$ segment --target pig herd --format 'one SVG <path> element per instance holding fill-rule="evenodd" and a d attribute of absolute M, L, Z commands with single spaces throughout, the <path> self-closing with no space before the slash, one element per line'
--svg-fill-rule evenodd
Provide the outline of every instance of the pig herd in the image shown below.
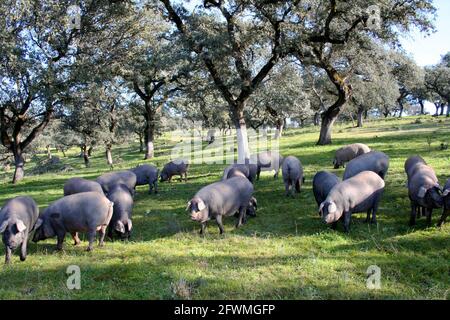
<path fill-rule="evenodd" d="M 158 192 L 158 182 L 171 181 L 173 176 L 180 176 L 180 180 L 187 180 L 188 162 L 183 160 L 175 160 L 166 164 L 161 171 L 152 165 L 145 164 L 129 170 L 105 173 L 93 181 L 80 178 L 71 178 L 63 185 L 64 197 L 52 202 L 40 215 L 37 204 L 31 197 L 21 196 L 8 200 L 0 210 L 0 231 L 5 248 L 5 264 L 10 262 L 12 252 L 20 247 L 20 261 L 26 260 L 28 237 L 34 230 L 33 242 L 57 237 L 57 250 L 61 250 L 66 234 L 70 233 L 76 245 L 81 243 L 77 233 L 86 233 L 88 241 L 88 251 L 92 251 L 97 232 L 99 233 L 99 246 L 103 246 L 105 237 L 124 239 L 130 238 L 132 230 L 132 215 L 136 185 L 148 185 L 150 194 Z M 342 220 L 345 232 L 349 232 L 351 217 L 353 213 L 367 212 L 366 222 L 376 223 L 376 216 L 385 186 L 385 179 L 389 166 L 389 157 L 382 152 L 372 151 L 366 145 L 357 143 L 336 150 L 333 162 L 334 168 L 345 167 L 344 175 L 342 180 L 334 174 L 326 171 L 321 171 L 315 174 L 312 181 L 313 193 L 319 209 L 319 214 L 324 222 L 336 228 L 338 220 Z M 236 228 L 242 226 L 249 217 L 256 217 L 257 201 L 254 195 L 254 181 L 259 180 L 261 171 L 275 171 L 274 179 L 278 176 L 281 168 L 286 196 L 300 192 L 305 179 L 302 165 L 299 159 L 293 156 L 284 157 L 277 152 L 268 151 L 256 154 L 244 164 L 235 163 L 225 168 L 221 180 L 201 188 L 187 204 L 191 219 L 201 224 L 200 234 L 204 233 L 208 221 L 213 220 L 217 223 L 220 233 L 224 233 L 223 218 L 233 216 L 237 218 Z M 426 216 L 429 226 L 433 209 L 444 208 L 443 213 L 437 225 L 442 225 L 450 212 L 450 178 L 442 188 L 434 171 L 420 156 L 412 156 L 405 161 L 405 168 L 409 198 L 411 202 L 410 224 L 414 225 L 417 217 Z"/>

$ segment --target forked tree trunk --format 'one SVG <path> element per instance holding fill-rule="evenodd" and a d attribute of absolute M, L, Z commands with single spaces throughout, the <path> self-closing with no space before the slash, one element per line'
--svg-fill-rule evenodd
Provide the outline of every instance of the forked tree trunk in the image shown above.
<path fill-rule="evenodd" d="M 398 100 L 399 108 L 399 116 L 397 117 L 401 118 L 403 116 L 404 106 L 403 102 L 400 98 L 400 100 Z"/>
<path fill-rule="evenodd" d="M 15 184 L 20 181 L 24 178 L 24 169 L 25 161 L 24 159 L 22 150 L 19 149 L 21 148 L 16 148 L 13 150 L 15 169 L 12 183 Z"/>

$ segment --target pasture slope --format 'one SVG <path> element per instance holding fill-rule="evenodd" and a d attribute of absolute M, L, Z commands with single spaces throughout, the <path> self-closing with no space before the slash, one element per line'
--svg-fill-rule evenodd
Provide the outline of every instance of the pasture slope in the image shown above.
<path fill-rule="evenodd" d="M 440 151 L 440 142 L 448 143 L 450 139 L 450 119 L 427 117 L 414 117 L 367 122 L 365 129 L 351 128 L 350 124 L 335 126 L 332 146 L 317 147 L 318 129 L 311 127 L 286 131 L 280 143 L 281 154 L 298 156 L 305 168 L 306 182 L 301 193 L 294 198 L 285 197 L 282 179 L 275 180 L 266 172 L 256 184 L 256 197 L 258 201 L 258 216 L 236 231 L 233 218 L 225 219 L 225 234 L 220 236 L 214 223 L 209 224 L 205 238 L 198 236 L 199 226 L 191 221 L 185 211 L 186 203 L 199 188 L 220 178 L 224 165 L 192 165 L 187 183 L 160 184 L 160 194 L 148 196 L 146 186 L 138 187 L 133 220 L 134 234 L 130 242 L 107 242 L 104 248 L 95 247 L 94 252 L 85 252 L 87 244 L 85 240 L 76 248 L 67 237 L 63 252 L 54 253 L 55 239 L 30 244 L 27 262 L 21 263 L 16 253 L 10 266 L 0 265 L 0 299 L 7 299 L 450 299 L 450 221 L 441 230 L 435 227 L 440 212 L 433 212 L 433 227 L 427 228 L 422 217 L 413 229 L 408 226 L 410 208 L 403 165 L 409 155 L 420 154 L 434 167 L 442 184 L 450 175 L 450 150 Z M 364 224 L 365 214 L 354 215 L 350 234 L 344 234 L 341 223 L 335 232 L 320 222 L 311 188 L 311 181 L 315 172 L 324 169 L 343 174 L 343 169 L 333 171 L 331 161 L 335 148 L 354 142 L 361 142 L 388 154 L 391 160 L 386 189 L 380 208 L 377 226 Z M 102 149 L 94 153 L 91 168 L 85 169 L 74 148 L 62 161 L 76 169 L 71 172 L 27 176 L 24 181 L 15 186 L 8 184 L 11 175 L 1 174 L 0 203 L 13 196 L 25 194 L 34 197 L 42 210 L 51 202 L 62 196 L 62 187 L 65 180 L 73 176 L 92 178 L 107 170 Z M 113 151 L 123 159 L 115 169 L 129 168 L 143 162 L 136 145 L 117 148 Z M 81 290 L 67 290 L 66 285 L 66 267 L 77 264 L 81 269 Z M 381 267 L 381 289 L 369 290 L 366 286 L 366 270 L 371 264 Z M 161 138 L 155 149 L 157 157 L 150 162 L 161 166 L 168 157 L 171 144 Z M 25 169 L 31 172 L 35 164 L 31 161 Z M 3 245 L 0 254 L 4 255 Z"/>

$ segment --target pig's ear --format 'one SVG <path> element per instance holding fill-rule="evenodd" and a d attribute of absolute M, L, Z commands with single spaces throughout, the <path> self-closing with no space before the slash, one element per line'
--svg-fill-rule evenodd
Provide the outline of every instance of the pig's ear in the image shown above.
<path fill-rule="evenodd" d="M 16 225 L 16 227 L 19 232 L 23 232 L 26 228 L 26 227 L 22 220 L 17 220 Z"/>
<path fill-rule="evenodd" d="M 337 210 L 336 204 L 334 202 L 330 202 L 329 206 L 328 207 L 328 212 L 331 213 L 335 213 Z"/>
<path fill-rule="evenodd" d="M 322 216 L 322 211 L 324 206 L 324 202 L 322 202 L 319 207 L 319 211 L 318 209 L 319 213 L 319 215 Z"/>
<path fill-rule="evenodd" d="M 115 229 L 116 230 L 121 233 L 124 233 L 125 231 L 125 227 L 123 223 L 120 220 L 116 222 Z"/>
<path fill-rule="evenodd" d="M 131 219 L 128 219 L 127 223 L 128 229 L 128 231 L 131 231 L 132 227 L 132 223 Z"/>
<path fill-rule="evenodd" d="M 442 196 L 446 197 L 446 196 L 450 194 L 450 189 L 446 189 L 445 191 L 444 189 Z"/>
<path fill-rule="evenodd" d="M 187 204 L 186 209 L 184 210 L 188 211 L 188 209 L 189 209 L 191 205 L 191 201 L 190 200 Z"/>
<path fill-rule="evenodd" d="M 422 186 L 422 188 L 421 186 L 418 192 L 418 197 L 420 198 L 424 198 L 427 191 L 427 189 L 426 188 Z"/>
<path fill-rule="evenodd" d="M 43 223 L 43 219 L 39 218 L 38 219 L 34 227 L 35 230 L 40 227 Z"/>
<path fill-rule="evenodd" d="M 201 211 L 206 208 L 206 206 L 204 202 L 202 201 L 204 200 L 200 200 L 198 203 L 198 207 L 199 211 Z"/>
<path fill-rule="evenodd" d="M 0 234 L 4 232 L 6 229 L 8 225 L 8 220 L 4 220 L 2 224 L 0 224 Z"/>

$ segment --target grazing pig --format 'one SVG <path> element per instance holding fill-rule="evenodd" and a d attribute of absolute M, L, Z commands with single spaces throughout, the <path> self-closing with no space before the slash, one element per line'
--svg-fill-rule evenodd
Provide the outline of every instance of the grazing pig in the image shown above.
<path fill-rule="evenodd" d="M 419 156 L 410 156 L 406 161 L 404 167 L 406 175 L 407 173 L 408 180 L 415 172 L 417 167 L 422 164 L 425 165 L 427 165 L 426 161 L 421 157 Z"/>
<path fill-rule="evenodd" d="M 380 199 L 385 186 L 384 180 L 374 172 L 370 171 L 364 171 L 356 175 L 335 185 L 331 190 L 326 198 L 320 205 L 319 212 L 324 222 L 328 224 L 333 224 L 333 228 L 336 228 L 337 222 L 343 216 L 345 232 L 349 232 L 349 229 L 352 213 L 367 212 L 366 222 L 369 222 L 370 212 L 372 212 L 372 218 L 371 223 L 376 223 L 376 215 L 378 208 Z"/>
<path fill-rule="evenodd" d="M 86 192 L 70 195 L 62 198 L 54 202 L 41 214 L 36 223 L 35 228 L 35 233 L 32 242 L 36 242 L 57 236 L 57 250 L 61 250 L 66 233 L 67 232 L 71 233 L 76 245 L 80 243 L 77 232 L 87 232 L 89 244 L 87 251 L 93 250 L 93 244 L 95 240 L 96 230 L 100 233 L 99 245 L 103 247 L 106 230 L 113 214 L 113 203 L 103 195 L 97 192 Z"/>
<path fill-rule="evenodd" d="M 160 181 L 162 182 L 167 181 L 171 182 L 172 177 L 175 175 L 180 175 L 180 181 L 182 181 L 184 174 L 184 179 L 186 183 L 187 181 L 187 172 L 189 167 L 189 163 L 185 160 L 173 160 L 165 165 L 160 175 Z"/>
<path fill-rule="evenodd" d="M 343 180 L 349 179 L 354 176 L 361 172 L 366 171 L 371 171 L 376 173 L 384 180 L 388 170 L 389 166 L 389 157 L 382 152 L 371 151 L 371 152 L 363 154 L 352 160 L 348 163 L 343 176 Z"/>
<path fill-rule="evenodd" d="M 71 178 L 65 182 L 63 190 L 64 190 L 64 196 L 84 192 L 88 192 L 92 191 L 95 192 L 99 192 L 103 194 L 103 190 L 101 186 L 98 182 L 89 180 L 83 178 L 79 178 L 75 177 L 76 178 Z"/>
<path fill-rule="evenodd" d="M 411 176 L 413 176 L 416 170 L 420 164 L 428 165 L 427 164 L 426 162 L 422 157 L 418 156 L 410 156 L 406 161 L 404 167 L 405 171 L 407 175 L 407 180 L 409 180 Z M 419 218 L 422 216 L 426 216 L 426 208 L 420 207 L 421 206 L 417 207 L 417 218 Z M 406 187 L 408 187 L 408 183 L 407 182 Z"/>
<path fill-rule="evenodd" d="M 294 185 L 295 186 L 295 190 L 298 194 L 300 191 L 302 182 L 304 182 L 303 172 L 303 168 L 301 163 L 299 159 L 293 156 L 289 156 L 284 159 L 282 166 L 282 174 L 285 187 L 286 197 L 293 192 Z"/>
<path fill-rule="evenodd" d="M 369 147 L 367 145 L 359 143 L 354 143 L 356 144 L 351 144 L 336 150 L 335 155 L 335 157 L 333 161 L 334 168 L 337 169 L 342 166 L 343 167 L 344 167 L 346 162 L 348 162 L 361 155 L 367 153 L 371 151 Z"/>
<path fill-rule="evenodd" d="M 275 170 L 274 178 L 278 178 L 279 171 L 282 166 L 283 158 L 278 152 L 266 151 L 258 154 L 252 157 L 251 163 L 256 163 L 257 167 L 257 171 L 256 176 L 259 181 L 261 171 L 270 171 Z"/>
<path fill-rule="evenodd" d="M 442 224 L 443 224 L 450 213 L 450 179 L 448 179 L 444 187 L 444 190 L 442 195 L 443 197 L 443 204 L 444 210 L 443 208 L 443 213 L 438 223 L 439 228 Z"/>
<path fill-rule="evenodd" d="M 257 169 L 257 165 L 255 164 L 239 164 L 235 163 L 230 165 L 224 169 L 224 174 L 223 172 L 222 180 L 229 178 L 229 174 L 230 170 L 234 169 L 239 171 L 243 173 L 248 179 L 250 182 L 254 183 L 256 176 Z"/>
<path fill-rule="evenodd" d="M 326 171 L 317 172 L 313 178 L 313 190 L 314 196 L 318 206 L 326 199 L 329 193 L 333 187 L 337 184 L 341 182 L 340 178 L 334 174 Z"/>
<path fill-rule="evenodd" d="M 5 262 L 7 265 L 10 261 L 12 252 L 20 246 L 20 260 L 25 261 L 27 254 L 27 247 L 28 237 L 32 230 L 39 216 L 39 211 L 36 203 L 31 197 L 19 196 L 7 201 L 0 211 L 0 233 L 3 234 L 2 239 L 5 246 Z"/>
<path fill-rule="evenodd" d="M 418 163 L 414 168 L 414 173 L 408 178 L 408 193 L 411 203 L 411 209 L 410 224 L 411 226 L 415 225 L 416 221 L 417 209 L 424 208 L 426 212 L 427 224 L 431 226 L 431 218 L 433 209 L 441 208 L 443 205 L 443 198 L 441 194 L 441 189 L 438 180 L 434 171 L 431 167 L 423 163 Z"/>
<path fill-rule="evenodd" d="M 158 192 L 157 187 L 158 178 L 159 174 L 159 169 L 158 169 L 154 166 L 146 164 L 145 164 L 137 166 L 137 167 L 130 170 L 131 171 L 136 174 L 137 180 L 136 184 L 137 186 L 144 185 L 149 185 L 149 193 L 150 195 L 153 189 L 155 194 Z"/>
<path fill-rule="evenodd" d="M 106 173 L 97 178 L 96 180 L 101 186 L 105 194 L 107 195 L 110 189 L 115 185 L 119 184 L 123 184 L 127 186 L 134 196 L 137 179 L 136 174 L 130 171 L 126 170 L 122 171 L 110 172 Z"/>
<path fill-rule="evenodd" d="M 252 208 L 249 212 L 256 210 L 256 199 L 252 199 L 252 195 L 254 190 L 252 183 L 246 178 L 242 176 L 237 176 L 232 178 L 214 183 L 206 186 L 199 190 L 192 199 L 188 202 L 186 210 L 190 210 L 191 219 L 201 223 L 200 235 L 204 233 L 208 221 L 212 219 L 216 219 L 221 235 L 224 231 L 222 221 L 223 216 L 233 216 L 237 211 L 239 212 L 238 221 L 236 225 L 237 229 L 245 222 L 247 209 L 251 206 Z"/>
<path fill-rule="evenodd" d="M 132 222 L 131 218 L 133 206 L 133 198 L 128 188 L 124 184 L 120 184 L 113 187 L 108 194 L 108 199 L 114 203 L 113 214 L 108 227 L 108 237 L 112 239 L 113 237 L 113 233 L 117 234 L 121 239 L 129 239 L 131 235 L 132 226 Z"/>

